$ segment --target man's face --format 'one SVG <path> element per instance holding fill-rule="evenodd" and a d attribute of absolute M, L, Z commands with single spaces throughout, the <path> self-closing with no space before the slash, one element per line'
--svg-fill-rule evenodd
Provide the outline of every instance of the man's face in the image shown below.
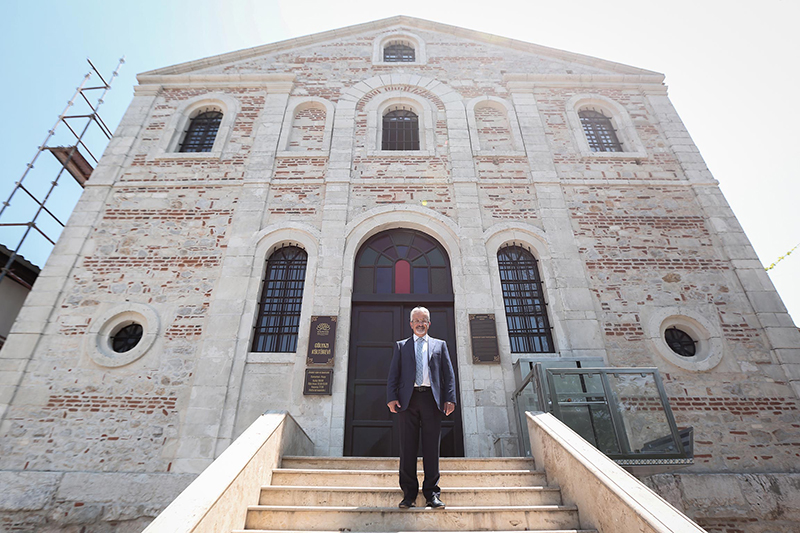
<path fill-rule="evenodd" d="M 427 334 L 428 329 L 430 325 L 430 321 L 428 316 L 422 312 L 418 311 L 412 314 L 410 325 L 413 331 L 418 337 L 422 337 Z"/>

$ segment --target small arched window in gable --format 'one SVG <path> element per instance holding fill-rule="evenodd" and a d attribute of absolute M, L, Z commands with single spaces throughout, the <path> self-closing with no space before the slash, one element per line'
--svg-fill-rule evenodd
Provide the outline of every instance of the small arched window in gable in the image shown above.
<path fill-rule="evenodd" d="M 383 56 L 384 62 L 416 62 L 415 50 L 409 43 L 403 42 L 391 42 L 384 47 Z"/>
<path fill-rule="evenodd" d="M 382 133 L 382 150 L 420 150 L 419 121 L 418 116 L 412 111 L 403 109 L 396 109 L 387 113 L 383 116 Z"/>
<path fill-rule="evenodd" d="M 266 272 L 259 304 L 258 317 L 255 325 L 252 347 L 252 352 L 296 352 L 307 260 L 307 253 L 297 246 L 286 246 L 274 252 L 267 261 Z"/>
<path fill-rule="evenodd" d="M 510 344 L 512 353 L 552 353 L 554 350 L 552 337 L 542 285 L 536 258 L 527 250 L 520 246 L 513 245 L 502 248 L 498 253 L 498 263 Z"/>
<path fill-rule="evenodd" d="M 578 113 L 588 145 L 592 152 L 622 152 L 623 150 L 612 123 L 611 119 L 599 111 L 584 109 Z"/>
<path fill-rule="evenodd" d="M 187 152 L 191 153 L 206 152 L 211 152 L 223 117 L 222 113 L 215 110 L 202 112 L 194 117 L 190 122 L 180 147 L 179 152 Z"/>

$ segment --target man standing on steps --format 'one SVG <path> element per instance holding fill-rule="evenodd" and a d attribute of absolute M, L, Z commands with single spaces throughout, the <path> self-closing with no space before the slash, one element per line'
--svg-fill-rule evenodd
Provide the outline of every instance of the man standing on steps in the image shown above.
<path fill-rule="evenodd" d="M 421 434 L 424 477 L 422 491 L 429 508 L 442 509 L 446 506 L 440 499 L 439 476 L 439 452 L 441 436 L 441 412 L 448 416 L 454 411 L 456 403 L 455 377 L 446 342 L 427 335 L 430 324 L 430 313 L 425 307 L 415 307 L 410 314 L 410 323 L 414 336 L 396 343 L 389 371 L 387 387 L 387 405 L 392 413 L 397 413 L 399 418 L 400 454 L 399 481 L 404 496 L 398 507 L 405 508 L 414 507 L 419 487 L 416 470 L 418 447 Z"/>

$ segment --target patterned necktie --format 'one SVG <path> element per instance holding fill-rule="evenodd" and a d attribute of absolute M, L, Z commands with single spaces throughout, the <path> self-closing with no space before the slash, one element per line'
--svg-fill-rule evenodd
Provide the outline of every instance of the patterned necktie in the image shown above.
<path fill-rule="evenodd" d="M 423 382 L 423 360 L 424 362 L 423 345 L 424 341 L 422 338 L 418 338 L 415 342 L 416 362 L 416 383 L 421 386 Z"/>

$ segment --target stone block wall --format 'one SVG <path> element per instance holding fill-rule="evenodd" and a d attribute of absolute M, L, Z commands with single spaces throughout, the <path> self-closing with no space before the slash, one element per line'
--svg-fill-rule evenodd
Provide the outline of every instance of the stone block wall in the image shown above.
<path fill-rule="evenodd" d="M 466 454 L 476 456 L 517 455 L 517 428 L 510 397 L 516 387 L 509 344 L 496 250 L 510 242 L 528 247 L 539 261 L 557 352 L 562 356 L 598 356 L 613 366 L 659 367 L 679 426 L 694 426 L 696 464 L 684 474 L 650 480 L 658 490 L 693 510 L 692 497 L 681 486 L 704 475 L 734 472 L 754 475 L 751 490 L 768 497 L 776 482 L 782 494 L 764 515 L 779 521 L 784 499 L 792 497 L 800 436 L 798 393 L 800 337 L 670 103 L 660 75 L 594 59 L 487 38 L 473 32 L 421 23 L 413 27 L 373 26 L 250 54 L 245 52 L 143 75 L 135 97 L 2 352 L 0 468 L 15 488 L 33 469 L 43 492 L 30 509 L 18 504 L 21 487 L 0 511 L 6 527 L 23 531 L 71 505 L 62 524 L 110 524 L 120 519 L 99 494 L 93 503 L 59 495 L 66 478 L 77 471 L 142 477 L 136 483 L 189 479 L 204 468 L 265 409 L 288 409 L 315 442 L 315 454 L 342 454 L 353 263 L 359 245 L 379 230 L 402 227 L 422 230 L 441 242 L 451 257 Z M 309 257 L 297 352 L 266 355 L 249 351 L 266 258 L 280 245 L 304 247 Z M 308 321 L 313 314 L 339 317 L 332 396 L 312 397 L 302 395 Z M 145 355 L 118 367 L 96 357 L 103 322 L 128 310 L 155 318 L 157 333 Z M 182 117 L 208 96 L 210 104 L 229 110 L 212 154 L 177 154 L 174 140 Z M 422 146 L 419 155 L 380 150 L 378 112 L 385 105 L 411 105 L 421 113 Z M 575 116 L 580 102 L 612 111 L 626 151 L 616 154 L 587 154 Z M 394 65 L 372 61 L 375 40 L 397 31 L 410 32 L 426 46 L 425 63 Z M 500 365 L 472 364 L 468 314 L 489 312 L 497 317 Z M 698 358 L 683 360 L 665 347 L 663 327 L 683 323 L 701 334 Z M 714 532 L 735 518 L 748 533 L 769 531 L 739 515 L 698 512 Z M 138 500 L 134 491 L 119 498 L 147 505 L 129 517 L 137 526 L 164 501 Z"/>

